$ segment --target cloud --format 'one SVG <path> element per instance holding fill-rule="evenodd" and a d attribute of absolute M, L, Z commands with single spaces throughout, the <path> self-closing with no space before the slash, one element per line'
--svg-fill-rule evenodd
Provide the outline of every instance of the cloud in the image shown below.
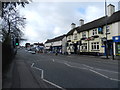
<path fill-rule="evenodd" d="M 70 24 L 74 22 L 75 24 L 76 22 L 77 26 L 79 25 L 79 21 L 80 19 L 84 19 L 85 21 L 85 23 L 96 19 L 103 16 L 104 14 L 104 2 L 99 3 L 95 3 L 91 2 L 90 3 L 82 2 L 59 2 L 34 2 L 32 3 L 25 6 L 27 7 L 20 9 L 21 14 L 25 16 L 27 18 L 26 22 L 27 24 L 24 33 L 25 33 L 24 37 L 28 39 L 28 41 L 32 43 L 35 42 L 44 42 L 48 39 L 50 39 L 60 35 L 65 34 L 70 30 Z"/>

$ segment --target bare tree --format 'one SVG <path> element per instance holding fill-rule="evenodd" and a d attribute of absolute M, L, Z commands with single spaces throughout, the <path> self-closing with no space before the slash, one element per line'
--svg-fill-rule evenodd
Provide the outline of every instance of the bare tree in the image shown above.
<path fill-rule="evenodd" d="M 19 6 L 20 3 L 10 2 L 8 3 L 7 1 L 6 3 L 4 2 L 2 6 L 3 7 L 2 14 L 2 37 L 3 35 L 2 41 L 4 42 L 5 41 L 9 41 L 6 39 L 10 39 L 12 37 L 10 36 L 15 37 L 16 37 L 20 38 L 22 34 L 22 31 L 25 25 L 25 19 L 24 21 L 25 18 L 21 16 L 20 15 L 17 9 L 16 8 L 16 4 L 18 4 Z M 23 8 L 25 3 L 21 2 L 22 7 L 23 5 Z"/>

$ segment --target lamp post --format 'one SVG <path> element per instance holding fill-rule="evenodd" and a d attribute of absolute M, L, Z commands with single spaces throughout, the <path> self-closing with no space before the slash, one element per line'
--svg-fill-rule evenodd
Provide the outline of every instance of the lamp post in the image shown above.
<path fill-rule="evenodd" d="M 105 36 L 106 34 L 106 41 L 105 45 L 106 51 L 106 59 L 108 59 L 108 50 L 106 49 L 108 49 L 107 36 L 107 7 L 106 0 L 105 1 L 105 22 L 106 32 Z"/>

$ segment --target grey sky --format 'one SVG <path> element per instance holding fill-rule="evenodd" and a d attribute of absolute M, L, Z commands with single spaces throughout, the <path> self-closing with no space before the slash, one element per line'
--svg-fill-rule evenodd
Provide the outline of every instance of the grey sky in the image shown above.
<path fill-rule="evenodd" d="M 86 23 L 101 17 L 104 16 L 104 2 L 33 2 L 29 4 L 24 8 L 22 8 L 20 9 L 21 15 L 23 15 L 27 18 L 26 21 L 26 27 L 24 31 L 24 38 L 28 39 L 27 43 L 28 42 L 32 43 L 37 42 L 44 42 L 48 39 L 50 39 L 60 35 L 65 34 L 70 30 L 70 24 L 72 23 L 76 23 L 77 27 L 79 25 L 79 21 L 80 19 L 84 19 Z M 112 2 L 111 4 L 115 5 L 117 11 L 118 3 L 116 2 Z M 25 42 L 21 44 L 24 45 L 25 43 Z M 108 2 L 107 4 L 109 4 Z"/>

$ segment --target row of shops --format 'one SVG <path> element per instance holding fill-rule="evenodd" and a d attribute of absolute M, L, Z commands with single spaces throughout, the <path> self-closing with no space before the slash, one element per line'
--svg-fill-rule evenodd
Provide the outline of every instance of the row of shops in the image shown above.
<path fill-rule="evenodd" d="M 47 40 L 45 43 L 45 49 L 54 53 L 55 52 L 61 53 L 64 54 L 77 54 L 94 55 L 101 55 L 116 56 L 120 56 L 120 17 L 117 16 L 120 16 L 120 11 L 115 12 L 115 6 L 111 4 L 110 3 L 107 7 L 109 12 L 107 16 L 108 17 L 104 16 L 93 21 L 89 22 L 85 24 L 83 19 L 80 19 L 80 26 L 77 26 L 76 28 L 76 24 L 72 23 L 71 26 L 71 30 L 65 35 L 59 36 L 55 38 Z M 106 19 L 107 21 L 107 26 L 106 23 Z"/>

